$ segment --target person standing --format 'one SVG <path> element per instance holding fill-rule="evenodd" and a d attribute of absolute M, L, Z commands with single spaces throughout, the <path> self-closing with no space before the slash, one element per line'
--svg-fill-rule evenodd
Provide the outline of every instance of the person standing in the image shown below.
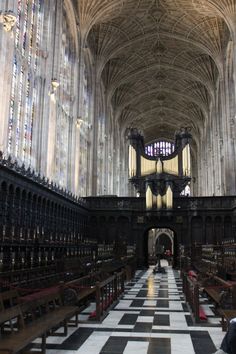
<path fill-rule="evenodd" d="M 219 350 L 218 350 L 213 354 L 236 354 L 236 318 L 233 318 L 230 322 L 228 330 L 225 335 L 223 339 Z"/>

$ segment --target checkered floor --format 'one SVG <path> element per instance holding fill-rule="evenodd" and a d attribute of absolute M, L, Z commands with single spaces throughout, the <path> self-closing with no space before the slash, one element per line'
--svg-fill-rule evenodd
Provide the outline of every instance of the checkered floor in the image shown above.
<path fill-rule="evenodd" d="M 166 272 L 162 274 L 153 274 L 153 266 L 146 271 L 137 271 L 134 280 L 126 285 L 124 294 L 116 306 L 109 313 L 102 323 L 87 322 L 88 315 L 94 308 L 94 303 L 82 313 L 80 317 L 81 322 L 78 329 L 70 328 L 68 337 L 48 337 L 47 354 L 65 353 L 92 354 L 183 354 L 212 354 L 218 348 L 224 335 L 220 327 L 219 319 L 215 316 L 211 306 L 203 297 L 201 301 L 208 318 L 208 322 L 200 325 L 194 324 L 182 293 L 182 283 L 179 277 L 179 273 L 162 262 Z"/>

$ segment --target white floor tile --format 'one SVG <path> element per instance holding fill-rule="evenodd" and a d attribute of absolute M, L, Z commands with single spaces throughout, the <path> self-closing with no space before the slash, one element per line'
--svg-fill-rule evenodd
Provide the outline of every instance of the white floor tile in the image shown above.
<path fill-rule="evenodd" d="M 126 346 L 124 351 L 123 354 L 147 354 L 147 353 L 149 342 L 141 341 L 129 341 Z"/>
<path fill-rule="evenodd" d="M 153 323 L 153 321 L 154 317 L 152 316 L 138 316 L 137 321 L 138 322 L 149 323 Z"/>

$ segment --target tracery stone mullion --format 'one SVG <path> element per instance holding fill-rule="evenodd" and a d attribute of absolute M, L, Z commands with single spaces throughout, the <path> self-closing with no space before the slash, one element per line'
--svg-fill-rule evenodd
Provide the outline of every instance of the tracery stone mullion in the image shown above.
<path fill-rule="evenodd" d="M 230 151 L 229 132 L 229 124 L 228 120 L 229 120 L 227 107 L 226 92 L 225 81 L 221 79 L 220 86 L 221 109 L 222 117 L 221 115 L 222 125 L 223 149 L 224 163 L 225 183 L 224 190 L 224 194 L 227 194 L 226 195 L 230 193 L 230 185 L 232 181 L 231 172 Z"/>
<path fill-rule="evenodd" d="M 94 113 L 93 130 L 93 134 L 92 145 L 93 143 L 92 150 L 92 155 L 91 157 L 93 162 L 92 171 L 92 195 L 97 195 L 97 187 L 98 167 L 97 161 L 98 157 L 97 155 L 98 139 L 98 119 L 100 112 L 99 113 L 100 95 L 101 90 L 100 85 L 100 78 L 96 76 L 95 86 L 94 89 L 95 89 L 94 100 L 95 104 L 94 105 Z"/>
<path fill-rule="evenodd" d="M 234 14 L 234 19 L 235 19 L 234 23 L 233 38 L 233 50 L 232 57 L 233 55 L 232 61 L 233 59 L 233 75 L 232 80 L 234 87 L 234 103 L 233 101 L 234 112 L 232 112 L 233 116 L 232 117 L 232 130 L 233 146 L 233 156 L 236 156 L 236 138 L 235 140 L 236 132 L 236 14 Z M 235 168 L 235 174 L 236 172 L 236 163 L 234 158 Z M 234 192 L 235 194 L 235 189 Z"/>
<path fill-rule="evenodd" d="M 229 169 L 230 173 L 229 172 L 230 178 L 229 183 L 227 183 L 228 187 L 228 191 L 227 194 L 232 194 L 236 191 L 235 174 L 235 157 L 234 152 L 235 122 L 234 124 L 235 115 L 236 111 L 234 111 L 234 116 L 232 116 L 233 112 L 231 112 L 230 106 L 231 92 L 230 83 L 230 79 L 228 73 L 229 68 L 227 67 L 226 67 L 225 70 L 225 91 L 224 89 L 226 103 L 225 103 L 227 131 L 226 133 L 228 138 L 227 137 L 228 149 L 227 154 L 229 161 L 228 160 L 229 165 Z M 230 64 L 228 62 L 228 64 L 226 63 L 227 66 Z M 234 108 L 235 106 L 235 101 L 234 103 Z"/>
<path fill-rule="evenodd" d="M 218 120 L 217 111 L 215 106 L 215 104 L 211 113 L 212 128 L 213 140 L 213 145 L 212 143 L 213 149 L 213 166 L 215 179 L 214 190 L 214 195 L 220 195 L 221 193 L 221 177 L 220 168 L 217 167 L 220 166 L 220 157 L 219 138 L 219 131 Z"/>

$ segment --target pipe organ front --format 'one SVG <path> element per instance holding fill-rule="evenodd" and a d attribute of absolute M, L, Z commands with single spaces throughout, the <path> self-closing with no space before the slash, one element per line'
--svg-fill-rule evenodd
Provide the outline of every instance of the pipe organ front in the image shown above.
<path fill-rule="evenodd" d="M 131 128 L 129 136 L 130 143 L 129 148 L 129 175 L 130 181 L 135 187 L 140 196 L 146 197 L 146 209 L 149 210 L 173 209 L 173 199 L 181 194 L 185 187 L 190 183 L 191 169 L 190 143 L 191 135 L 187 128 L 183 128 L 175 135 L 175 144 L 172 143 L 173 147 L 169 154 L 164 154 L 157 151 L 156 153 L 151 156 L 145 150 L 144 139 L 137 129 Z"/>

